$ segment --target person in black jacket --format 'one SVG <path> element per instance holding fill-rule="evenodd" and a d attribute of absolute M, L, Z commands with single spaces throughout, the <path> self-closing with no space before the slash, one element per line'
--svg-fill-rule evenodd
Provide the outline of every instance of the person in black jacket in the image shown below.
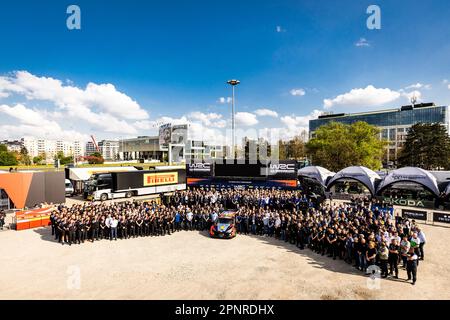
<path fill-rule="evenodd" d="M 143 224 L 144 222 L 141 216 L 139 215 L 136 220 L 136 235 L 139 237 L 143 236 Z"/>
<path fill-rule="evenodd" d="M 67 229 L 69 234 L 68 237 L 68 241 L 70 247 L 72 243 L 75 243 L 76 231 L 76 226 L 75 221 L 73 218 L 68 224 Z"/>
<path fill-rule="evenodd" d="M 95 216 L 92 218 L 91 225 L 91 241 L 94 242 L 95 240 L 99 240 L 99 221 L 97 216 Z"/>

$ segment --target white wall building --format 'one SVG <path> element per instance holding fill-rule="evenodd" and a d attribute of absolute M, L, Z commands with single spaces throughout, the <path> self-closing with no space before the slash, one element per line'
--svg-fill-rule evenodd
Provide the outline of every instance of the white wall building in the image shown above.
<path fill-rule="evenodd" d="M 45 155 L 45 159 L 47 163 L 52 163 L 54 159 L 58 152 L 63 152 L 64 156 L 66 157 L 70 156 L 83 155 L 84 151 L 82 147 L 82 143 L 79 141 L 48 140 L 46 139 L 38 139 L 27 137 L 21 139 L 23 145 L 27 150 L 30 157 L 32 158 L 37 156 L 41 156 Z"/>
<path fill-rule="evenodd" d="M 118 160 L 119 158 L 119 141 L 113 140 L 103 140 L 98 143 L 98 146 L 102 155 L 104 159 L 108 161 L 113 160 Z"/>
<path fill-rule="evenodd" d="M 74 157 L 79 157 L 84 156 L 84 144 L 79 141 L 74 141 L 73 146 L 73 153 Z"/>

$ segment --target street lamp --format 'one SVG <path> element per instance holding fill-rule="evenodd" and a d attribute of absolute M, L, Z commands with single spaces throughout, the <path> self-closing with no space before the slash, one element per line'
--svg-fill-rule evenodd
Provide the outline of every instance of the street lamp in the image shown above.
<path fill-rule="evenodd" d="M 232 79 L 234 80 L 231 80 L 227 81 L 228 84 L 232 86 L 232 153 L 234 159 L 235 157 L 235 86 L 241 83 L 240 82 L 239 80 Z"/>

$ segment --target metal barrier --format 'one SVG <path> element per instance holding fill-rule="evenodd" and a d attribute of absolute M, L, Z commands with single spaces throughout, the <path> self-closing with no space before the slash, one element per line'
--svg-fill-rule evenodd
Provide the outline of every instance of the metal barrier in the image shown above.
<path fill-rule="evenodd" d="M 414 207 L 394 206 L 394 212 L 398 213 L 400 210 L 401 216 L 416 220 L 416 222 L 428 224 L 441 226 L 450 227 L 450 212 L 430 209 L 421 209 Z"/>
<path fill-rule="evenodd" d="M 430 225 L 434 225 L 446 227 L 450 227 L 450 211 L 445 211 L 430 209 L 413 207 L 399 206 L 393 206 L 394 212 L 394 216 L 400 215 L 407 218 L 416 220 L 416 222 L 425 224 Z M 339 202 L 344 202 L 349 203 L 350 201 L 346 199 L 334 199 L 330 200 L 332 204 L 339 204 Z"/>

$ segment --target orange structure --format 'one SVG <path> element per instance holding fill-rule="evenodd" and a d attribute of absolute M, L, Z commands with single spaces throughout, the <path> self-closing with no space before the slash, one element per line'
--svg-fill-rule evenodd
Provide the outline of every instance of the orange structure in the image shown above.
<path fill-rule="evenodd" d="M 41 208 L 37 209 L 30 210 L 17 212 L 15 217 L 16 227 L 17 231 L 35 228 L 40 227 L 45 227 L 50 225 L 50 215 L 53 209 L 54 208 Z"/>

